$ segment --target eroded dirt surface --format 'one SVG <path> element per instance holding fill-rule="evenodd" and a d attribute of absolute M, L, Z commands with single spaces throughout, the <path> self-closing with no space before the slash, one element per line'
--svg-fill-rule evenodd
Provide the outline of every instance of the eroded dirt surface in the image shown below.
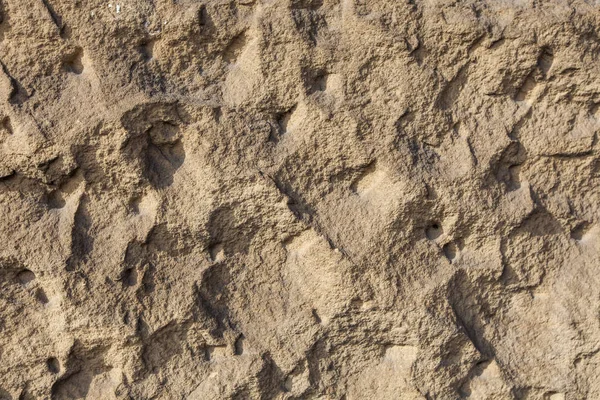
<path fill-rule="evenodd" d="M 203 0 L 0 0 L 0 399 L 500 399 L 563 400 L 600 398 L 600 165 L 598 135 L 600 124 L 600 6 L 594 1 Z"/>

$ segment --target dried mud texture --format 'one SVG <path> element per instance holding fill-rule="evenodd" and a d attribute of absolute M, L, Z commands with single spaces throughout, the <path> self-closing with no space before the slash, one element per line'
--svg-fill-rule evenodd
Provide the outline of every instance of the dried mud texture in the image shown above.
<path fill-rule="evenodd" d="M 499 399 L 564 400 L 600 398 L 600 105 L 600 6 L 591 1 L 191 0 L 0 0 L 0 399 Z"/>

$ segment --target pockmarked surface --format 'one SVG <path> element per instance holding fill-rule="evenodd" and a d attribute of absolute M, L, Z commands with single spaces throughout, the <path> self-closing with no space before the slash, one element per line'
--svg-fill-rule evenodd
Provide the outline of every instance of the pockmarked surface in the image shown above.
<path fill-rule="evenodd" d="M 496 399 L 567 400 L 600 398 L 600 62 L 600 6 L 597 1 L 311 0 L 0 0 L 0 399 Z"/>

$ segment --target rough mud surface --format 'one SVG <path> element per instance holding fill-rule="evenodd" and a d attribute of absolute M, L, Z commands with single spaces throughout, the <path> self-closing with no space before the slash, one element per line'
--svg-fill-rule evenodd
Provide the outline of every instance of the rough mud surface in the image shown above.
<path fill-rule="evenodd" d="M 600 398 L 600 144 L 599 5 L 582 1 L 204 0 L 0 0 L 0 399 L 496 399 L 567 400 Z"/>

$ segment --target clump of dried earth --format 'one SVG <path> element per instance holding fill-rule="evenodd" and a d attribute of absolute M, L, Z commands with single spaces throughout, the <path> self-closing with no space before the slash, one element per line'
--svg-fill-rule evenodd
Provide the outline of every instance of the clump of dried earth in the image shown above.
<path fill-rule="evenodd" d="M 596 1 L 312 0 L 0 0 L 0 399 L 495 399 L 566 400 L 600 398 L 600 61 L 600 12 Z"/>

